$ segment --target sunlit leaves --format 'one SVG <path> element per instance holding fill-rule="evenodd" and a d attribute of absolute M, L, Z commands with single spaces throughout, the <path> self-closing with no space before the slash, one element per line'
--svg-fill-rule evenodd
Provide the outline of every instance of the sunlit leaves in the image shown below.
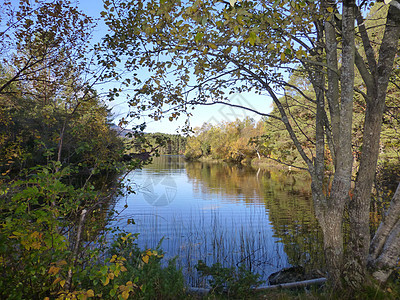
<path fill-rule="evenodd" d="M 292 41 L 291 35 L 305 34 L 313 23 L 308 21 L 312 19 L 313 4 L 308 5 L 307 10 L 303 9 L 304 3 L 290 2 L 274 6 L 270 3 L 257 4 L 250 1 L 235 1 L 230 4 L 210 1 L 200 1 L 185 3 L 174 1 L 160 3 L 156 1 L 121 1 L 116 2 L 115 11 L 110 10 L 111 5 L 107 6 L 105 19 L 110 22 L 111 35 L 107 37 L 103 46 L 110 50 L 110 58 L 124 54 L 128 56 L 129 65 L 125 65 L 127 69 L 141 67 L 150 73 L 151 78 L 144 82 L 143 77 L 136 73 L 130 78 L 136 93 L 128 98 L 130 103 L 135 103 L 136 108 L 133 116 L 139 116 L 144 113 L 156 120 L 165 117 L 163 107 L 173 104 L 182 113 L 186 112 L 185 99 L 193 99 L 200 102 L 211 99 L 224 101 L 228 100 L 222 89 L 221 82 L 230 82 L 227 86 L 243 91 L 247 86 L 257 90 L 263 85 L 251 76 L 237 76 L 238 72 L 233 69 L 239 68 L 239 62 L 249 68 L 250 74 L 262 73 L 266 77 L 277 78 L 282 74 L 270 70 L 281 65 L 294 63 L 307 52 L 302 52 L 296 55 L 299 45 Z M 115 67 L 109 63 L 109 74 L 113 74 Z M 242 85 L 242 78 L 248 78 L 246 85 Z M 241 87 L 235 88 L 237 82 Z M 277 45 L 272 49 L 269 45 Z M 130 24 L 129 29 L 124 24 Z"/>
<path fill-rule="evenodd" d="M 149 258 L 153 256 L 157 258 L 162 258 L 163 256 L 163 255 L 158 253 L 158 251 L 148 249 L 150 250 L 146 250 L 142 255 L 142 258 L 141 258 L 144 263 L 147 264 L 149 263 Z"/>
<path fill-rule="evenodd" d="M 149 261 L 150 256 L 146 255 L 142 256 L 142 258 L 143 262 L 147 264 Z"/>
<path fill-rule="evenodd" d="M 253 32 L 253 31 L 249 33 L 249 36 L 247 40 L 245 41 L 247 41 L 253 46 L 254 46 L 256 42 L 260 42 L 260 39 L 255 32 Z"/>
<path fill-rule="evenodd" d="M 251 158 L 256 156 L 257 148 L 249 141 L 253 138 L 263 134 L 263 122 L 255 123 L 251 118 L 246 118 L 243 120 L 236 119 L 236 121 L 228 122 L 218 125 L 204 124 L 201 128 L 197 128 L 194 133 L 194 136 L 188 139 L 186 147 L 185 156 L 189 159 L 196 159 L 200 157 L 211 157 L 214 159 L 221 159 L 231 161 L 239 162 L 246 158 Z"/>
<path fill-rule="evenodd" d="M 100 268 L 100 279 L 103 285 L 103 286 L 107 286 L 112 280 L 120 275 L 121 272 L 126 272 L 127 270 L 125 266 L 124 265 L 126 261 L 125 257 L 120 257 L 116 255 L 113 255 L 109 261 L 109 266 L 105 265 Z"/>
<path fill-rule="evenodd" d="M 204 33 L 202 32 L 198 32 L 195 37 L 194 39 L 196 43 L 200 42 L 202 39 L 204 35 Z"/>

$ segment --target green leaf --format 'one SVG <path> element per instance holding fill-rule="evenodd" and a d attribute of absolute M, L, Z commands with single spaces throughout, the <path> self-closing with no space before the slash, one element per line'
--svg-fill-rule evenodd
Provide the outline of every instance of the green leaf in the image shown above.
<path fill-rule="evenodd" d="M 255 32 L 251 32 L 250 31 L 248 40 L 251 45 L 254 46 L 257 40 L 257 36 Z"/>
<path fill-rule="evenodd" d="M 103 266 L 100 268 L 100 272 L 102 275 L 106 275 L 108 272 L 108 267 L 107 266 Z"/>
<path fill-rule="evenodd" d="M 110 290 L 110 293 L 109 293 L 111 297 L 114 297 L 116 293 L 116 289 L 114 289 Z"/>
<path fill-rule="evenodd" d="M 195 39 L 194 39 L 196 43 L 200 42 L 202 39 L 204 35 L 204 33 L 202 32 L 198 32 L 195 37 Z"/>

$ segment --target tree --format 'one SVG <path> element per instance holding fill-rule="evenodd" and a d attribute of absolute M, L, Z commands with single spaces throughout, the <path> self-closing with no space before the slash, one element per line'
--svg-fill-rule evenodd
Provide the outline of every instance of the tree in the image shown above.
<path fill-rule="evenodd" d="M 353 1 L 276 1 L 270 2 L 226 1 L 121 1 L 105 1 L 104 17 L 112 33 L 104 38 L 104 46 L 110 50 L 104 61 L 108 61 L 110 56 L 125 56 L 124 67 L 133 74 L 125 82 L 135 84 L 135 93 L 129 99 L 130 105 L 137 107 L 136 113 L 153 110 L 148 114 L 156 119 L 164 117 L 164 111 L 172 112 L 171 119 L 187 112 L 190 105 L 223 103 L 234 106 L 229 100 L 229 93 L 255 90 L 272 98 L 280 114 L 269 116 L 282 121 L 296 149 L 305 163 L 312 179 L 311 185 L 316 214 L 324 235 L 324 246 L 328 275 L 333 286 L 342 286 L 342 280 L 347 287 L 360 288 L 368 271 L 380 282 L 385 282 L 397 263 L 400 251 L 399 219 L 400 203 L 400 187 L 395 194 L 384 220 L 370 242 L 369 219 L 371 193 L 376 170 L 382 121 L 388 87 L 400 35 L 400 6 L 398 0 L 390 1 L 384 23 L 384 34 L 379 43 L 379 53 L 372 46 L 370 34 L 371 28 L 367 27 L 363 14 L 375 1 L 361 1 L 360 5 Z M 294 89 L 315 106 L 314 135 L 315 144 L 306 153 L 289 119 L 287 109 L 279 99 L 278 92 L 289 87 Z M 352 135 L 355 71 L 356 66 L 363 80 L 363 88 L 356 91 L 364 97 L 365 107 L 360 164 L 355 164 L 352 149 Z M 312 97 L 303 93 L 301 89 L 285 80 L 284 72 L 293 68 L 301 67 L 315 91 Z M 343 238 L 343 218 L 346 206 L 349 215 L 350 237 L 345 253 Z M 146 68 L 151 76 L 144 82 L 136 70 Z M 325 178 L 324 172 L 328 167 L 334 171 L 330 181 Z M 356 38 L 361 40 L 363 53 L 355 45 Z M 327 146 L 332 158 L 331 162 L 325 160 Z M 110 65 L 110 76 L 116 73 L 114 67 Z M 353 168 L 356 174 L 352 182 Z"/>
<path fill-rule="evenodd" d="M 64 88 L 72 74 L 82 72 L 87 66 L 84 56 L 87 52 L 88 42 L 93 26 L 93 20 L 73 7 L 69 1 L 38 1 L 34 4 L 30 4 L 29 1 L 20 1 L 18 7 L 14 7 L 9 1 L 2 1 L 4 12 L 1 22 L 2 30 L 0 34 L 1 39 L 0 48 L 2 69 L 7 71 L 1 79 L 0 86 L 0 95 L 14 93 L 9 87 L 19 85 L 21 93 L 35 97 L 45 105 L 49 102 L 49 97 Z"/>
<path fill-rule="evenodd" d="M 99 69 L 92 67 L 93 53 L 89 43 L 94 23 L 92 19 L 78 10 L 68 1 L 37 1 L 33 4 L 21 0 L 17 6 L 8 1 L 3 1 L 4 14 L 0 21 L 2 26 L 0 48 L 2 57 L 0 79 L 0 101 L 2 108 L 0 112 L 3 127 L 0 133 L 0 143 L 4 161 L 10 161 L 16 172 L 18 162 L 21 168 L 28 167 L 37 164 L 45 164 L 46 160 L 55 160 L 66 164 L 77 163 L 76 159 L 84 157 L 88 170 L 101 162 L 96 155 L 87 156 L 90 151 L 104 154 L 111 161 L 119 155 L 111 150 L 121 148 L 109 128 L 108 120 L 109 112 L 93 87 L 98 80 L 96 73 Z"/>

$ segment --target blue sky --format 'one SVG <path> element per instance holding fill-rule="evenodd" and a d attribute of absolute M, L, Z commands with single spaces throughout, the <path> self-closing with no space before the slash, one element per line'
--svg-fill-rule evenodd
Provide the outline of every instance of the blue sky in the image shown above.
<path fill-rule="evenodd" d="M 200 126 L 205 122 L 210 122 L 214 124 L 221 122 L 226 122 L 233 121 L 237 118 L 242 119 L 246 117 L 251 117 L 258 120 L 260 117 L 250 112 L 235 108 L 229 107 L 222 105 L 207 106 L 197 107 L 190 112 L 194 115 L 190 118 L 190 123 L 193 128 Z M 233 94 L 231 98 L 232 103 L 246 106 L 268 114 L 272 109 L 272 102 L 269 97 L 251 93 Z M 159 121 L 150 120 L 145 118 L 136 122 L 136 124 L 147 123 L 146 132 L 177 133 L 178 128 L 183 126 L 185 122 L 185 118 L 183 117 L 178 120 L 171 122 L 167 119 L 163 119 Z M 100 13 L 103 9 L 103 4 L 102 0 L 82 0 L 80 1 L 71 1 L 75 4 L 85 13 L 90 16 L 96 18 L 100 18 Z M 129 110 L 128 106 L 125 102 L 125 98 L 121 97 L 121 99 L 117 99 L 109 104 L 115 117 L 115 123 L 118 123 L 118 120 L 126 115 Z M 100 21 L 94 33 L 94 41 L 98 41 L 107 32 L 107 26 Z M 97 88 L 104 91 L 114 86 L 110 84 Z M 146 79 L 144 71 L 143 73 L 143 79 Z M 129 124 L 127 127 L 130 128 Z"/>

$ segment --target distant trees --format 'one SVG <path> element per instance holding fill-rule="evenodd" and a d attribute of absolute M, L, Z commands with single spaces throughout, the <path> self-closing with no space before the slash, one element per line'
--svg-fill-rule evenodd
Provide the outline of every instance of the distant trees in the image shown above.
<path fill-rule="evenodd" d="M 141 133 L 127 135 L 124 141 L 127 147 L 127 153 L 138 153 L 143 152 L 163 154 L 170 155 L 181 155 L 185 152 L 187 137 L 177 134 L 153 133 L 145 133 L 141 132 Z"/>
<path fill-rule="evenodd" d="M 196 159 L 202 157 L 209 157 L 215 159 L 220 159 L 235 162 L 240 162 L 245 159 L 250 159 L 257 156 L 258 151 L 256 146 L 251 142 L 253 138 L 257 137 L 263 134 L 263 122 L 256 122 L 249 118 L 242 120 L 238 120 L 231 122 L 222 123 L 218 125 L 204 124 L 201 128 L 195 129 L 195 135 L 188 138 L 185 155 L 188 159 Z"/>
<path fill-rule="evenodd" d="M 158 150 L 160 154 L 183 154 L 185 151 L 187 138 L 181 135 L 177 134 L 150 133 L 146 135 L 150 144 L 154 148 L 160 146 Z"/>

